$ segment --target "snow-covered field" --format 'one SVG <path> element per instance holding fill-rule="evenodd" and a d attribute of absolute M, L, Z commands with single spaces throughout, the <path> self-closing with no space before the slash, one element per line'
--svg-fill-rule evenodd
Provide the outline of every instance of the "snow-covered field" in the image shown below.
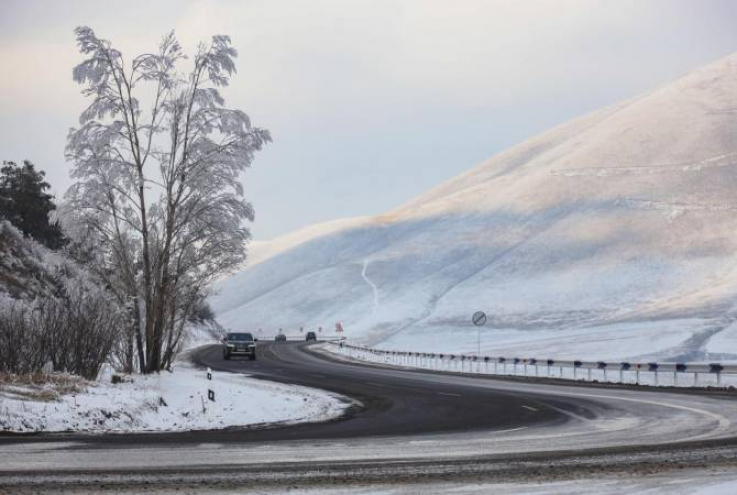
<path fill-rule="evenodd" d="M 186 362 L 178 362 L 173 371 L 146 376 L 136 375 L 127 378 L 125 383 L 111 384 L 109 373 L 103 373 L 98 382 L 88 382 L 75 378 L 57 379 L 57 385 L 48 384 L 36 386 L 24 384 L 0 383 L 0 430 L 23 432 L 46 431 L 126 432 L 196 430 L 280 423 L 284 424 L 326 420 L 339 416 L 347 406 L 347 402 L 338 397 L 319 390 L 258 380 L 241 374 L 212 372 L 212 381 L 207 379 L 206 372 Z M 215 392 L 215 402 L 208 400 L 208 389 Z"/>
<path fill-rule="evenodd" d="M 354 341 L 395 348 L 432 349 L 466 353 L 476 349 L 476 331 L 469 319 L 474 311 L 483 310 L 490 316 L 482 336 L 484 351 L 502 354 L 536 354 L 561 359 L 597 359 L 718 361 L 737 360 L 737 219 L 734 195 L 737 183 L 737 53 L 650 92 L 563 124 L 512 148 L 386 214 L 319 225 L 256 246 L 250 264 L 221 283 L 212 304 L 223 326 L 237 328 L 331 328 L 339 320 Z"/>

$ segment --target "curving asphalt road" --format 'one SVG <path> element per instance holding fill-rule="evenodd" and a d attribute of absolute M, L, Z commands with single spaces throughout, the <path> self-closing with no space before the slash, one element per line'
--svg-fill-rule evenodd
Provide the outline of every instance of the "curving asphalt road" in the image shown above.
<path fill-rule="evenodd" d="M 321 345 L 259 343 L 259 360 L 222 360 L 219 346 L 204 347 L 193 354 L 194 361 L 217 370 L 241 372 L 260 378 L 321 388 L 351 398 L 356 404 L 343 419 L 326 423 L 300 425 L 271 429 L 96 436 L 74 435 L 0 437 L 0 486 L 19 488 L 55 483 L 78 487 L 104 480 L 117 488 L 162 485 L 222 487 L 237 486 L 255 479 L 265 486 L 310 486 L 335 483 L 395 483 L 454 479 L 487 480 L 531 479 L 546 473 L 555 477 L 578 476 L 586 472 L 679 469 L 707 463 L 732 469 L 737 465 L 737 403 L 734 394 L 693 394 L 651 390 L 610 389 L 437 373 L 348 362 L 324 351 Z"/>

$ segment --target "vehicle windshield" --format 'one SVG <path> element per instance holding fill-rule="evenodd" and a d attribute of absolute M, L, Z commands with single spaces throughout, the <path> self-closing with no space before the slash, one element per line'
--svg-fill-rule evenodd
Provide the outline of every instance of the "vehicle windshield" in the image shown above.
<path fill-rule="evenodd" d="M 228 333 L 227 336 L 227 340 L 230 341 L 253 341 L 253 337 L 252 334 L 248 333 Z"/>

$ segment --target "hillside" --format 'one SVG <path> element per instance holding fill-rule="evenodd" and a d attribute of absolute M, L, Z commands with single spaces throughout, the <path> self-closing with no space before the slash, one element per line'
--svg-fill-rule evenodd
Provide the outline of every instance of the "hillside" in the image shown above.
<path fill-rule="evenodd" d="M 394 348 L 476 351 L 476 332 L 469 321 L 472 312 L 481 308 L 490 315 L 482 339 L 485 352 L 559 357 L 690 359 L 737 359 L 737 326 L 733 326 L 737 288 L 737 146 L 737 55 L 732 55 L 648 93 L 576 119 L 518 145 L 383 216 L 335 225 L 306 236 L 293 235 L 258 247 L 265 255 L 220 284 L 220 294 L 211 301 L 221 323 L 231 328 L 328 327 L 342 320 L 348 336 L 362 342 Z"/>
<path fill-rule="evenodd" d="M 57 295 L 62 288 L 66 278 L 73 279 L 78 283 L 87 275 L 78 265 L 59 253 L 50 250 L 28 237 L 24 237 L 22 233 L 7 221 L 0 219 L 0 299 L 10 299 L 31 300 L 41 296 L 50 296 Z"/>

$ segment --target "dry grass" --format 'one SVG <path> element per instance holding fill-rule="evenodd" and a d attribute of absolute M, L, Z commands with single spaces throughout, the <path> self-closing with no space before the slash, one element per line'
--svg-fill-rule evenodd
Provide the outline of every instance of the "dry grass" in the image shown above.
<path fill-rule="evenodd" d="M 78 376 L 68 374 L 56 373 L 10 374 L 6 373 L 0 373 L 0 395 L 29 400 L 47 402 L 53 401 L 64 395 L 75 394 L 82 392 L 88 384 L 85 380 Z"/>

